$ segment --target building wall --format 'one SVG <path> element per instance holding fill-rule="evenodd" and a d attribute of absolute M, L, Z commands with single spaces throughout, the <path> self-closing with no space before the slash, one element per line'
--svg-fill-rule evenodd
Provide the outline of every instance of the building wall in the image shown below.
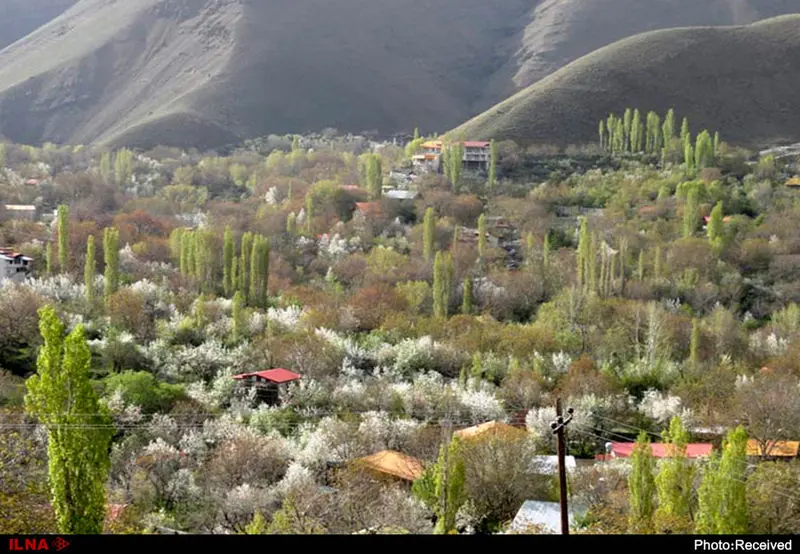
<path fill-rule="evenodd" d="M 9 279 L 18 282 L 23 281 L 28 275 L 30 271 L 30 264 L 24 264 L 20 259 L 19 263 L 14 263 L 15 260 L 4 258 L 6 257 L 0 257 L 0 282 Z"/>

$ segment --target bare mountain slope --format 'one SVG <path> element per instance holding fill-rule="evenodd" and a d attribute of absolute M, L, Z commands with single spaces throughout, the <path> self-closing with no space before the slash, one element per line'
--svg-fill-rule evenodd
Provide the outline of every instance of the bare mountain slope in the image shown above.
<path fill-rule="evenodd" d="M 445 130 L 517 91 L 521 86 L 606 41 L 641 30 L 682 21 L 708 23 L 747 21 L 767 13 L 800 7 L 800 0 L 541 0 L 538 4 L 525 0 L 147 0 L 79 0 L 70 10 L 0 52 L 0 134 L 18 142 L 102 143 L 145 147 L 160 143 L 182 146 L 212 147 L 256 135 L 337 128 L 343 131 L 408 131 L 417 125 L 425 132 Z"/>
<path fill-rule="evenodd" d="M 541 0 L 536 6 L 529 24 L 525 30 L 517 57 L 518 69 L 514 76 L 514 82 L 517 87 L 524 88 L 586 54 L 629 36 L 653 30 L 692 26 L 715 26 L 742 25 L 781 15 L 800 12 L 800 0 Z"/>
<path fill-rule="evenodd" d="M 0 0 L 0 49 L 22 38 L 53 19 L 75 4 L 78 0 Z"/>
<path fill-rule="evenodd" d="M 694 133 L 703 128 L 718 129 L 725 139 L 752 146 L 785 141 L 800 141 L 800 23 L 800 15 L 788 15 L 745 26 L 685 28 L 650 32 L 623 40 L 581 58 L 462 125 L 455 132 L 478 138 L 512 139 L 524 144 L 553 142 L 563 144 L 596 141 L 597 121 L 610 112 L 619 112 L 627 107 L 664 112 L 670 107 L 689 117 Z"/>

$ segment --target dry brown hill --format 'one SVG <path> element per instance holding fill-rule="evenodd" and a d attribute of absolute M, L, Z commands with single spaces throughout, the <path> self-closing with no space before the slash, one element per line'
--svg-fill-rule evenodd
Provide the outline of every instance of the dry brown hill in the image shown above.
<path fill-rule="evenodd" d="M 53 19 L 77 2 L 77 0 L 0 0 L 0 49 L 22 38 Z"/>
<path fill-rule="evenodd" d="M 476 138 L 512 139 L 522 144 L 541 143 L 570 144 L 597 140 L 597 120 L 612 112 L 619 112 L 628 107 L 664 112 L 671 107 L 689 118 L 694 131 L 704 128 L 718 129 L 726 140 L 753 146 L 788 141 L 800 141 L 800 38 L 800 15 L 788 15 L 745 26 L 685 28 L 650 32 L 623 40 L 583 57 L 467 122 L 454 131 Z"/>
<path fill-rule="evenodd" d="M 315 131 L 327 127 L 356 132 L 375 129 L 384 133 L 422 128 L 423 132 L 442 131 L 510 95 L 529 82 L 605 42 L 645 29 L 675 23 L 747 21 L 773 11 L 800 9 L 799 0 L 592 0 L 449 0 L 115 0 L 79 0 L 70 10 L 0 52 L 0 134 L 18 142 L 39 143 L 43 141 L 148 146 L 160 143 L 182 146 L 212 147 L 260 134 Z"/>

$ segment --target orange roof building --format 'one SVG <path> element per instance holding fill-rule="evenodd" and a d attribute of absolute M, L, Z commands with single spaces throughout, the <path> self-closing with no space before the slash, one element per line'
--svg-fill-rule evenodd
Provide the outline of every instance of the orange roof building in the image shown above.
<path fill-rule="evenodd" d="M 371 455 L 357 459 L 354 463 L 380 475 L 411 482 L 421 477 L 424 471 L 424 465 L 420 460 L 411 456 L 392 450 L 384 450 Z"/>
<path fill-rule="evenodd" d="M 771 441 L 767 444 L 766 449 L 762 449 L 758 441 L 750 438 L 747 443 L 747 450 L 746 455 L 751 456 L 789 457 L 790 458 L 797 457 L 800 450 L 800 441 Z"/>
<path fill-rule="evenodd" d="M 473 440 L 498 437 L 514 439 L 523 438 L 527 436 L 527 432 L 523 429 L 501 422 L 495 420 L 460 430 L 453 434 L 461 440 Z"/>

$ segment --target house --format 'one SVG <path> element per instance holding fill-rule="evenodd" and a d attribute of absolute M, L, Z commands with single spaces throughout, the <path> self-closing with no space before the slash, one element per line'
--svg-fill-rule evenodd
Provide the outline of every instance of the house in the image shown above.
<path fill-rule="evenodd" d="M 371 202 L 356 202 L 355 204 L 356 210 L 360 215 L 365 217 L 372 216 L 377 216 L 381 214 L 381 207 L 380 202 L 373 201 Z"/>
<path fill-rule="evenodd" d="M 409 484 L 421 477 L 424 472 L 424 464 L 418 459 L 394 450 L 384 450 L 374 454 L 354 460 L 352 464 L 366 470 L 380 478 L 392 481 L 398 481 Z"/>
<path fill-rule="evenodd" d="M 0 247 L 0 283 L 7 279 L 19 282 L 24 280 L 30 274 L 33 259 L 15 251 L 13 249 Z"/>
<path fill-rule="evenodd" d="M 394 200 L 412 200 L 416 198 L 418 194 L 416 191 L 410 190 L 389 190 L 383 193 L 386 198 Z"/>
<path fill-rule="evenodd" d="M 612 442 L 610 445 L 610 453 L 596 456 L 596 459 L 602 461 L 614 458 L 626 458 L 632 455 L 635 444 L 634 442 Z M 691 459 L 709 456 L 712 452 L 714 446 L 710 443 L 689 443 L 686 448 L 686 456 Z M 665 458 L 669 457 L 672 450 L 672 446 L 664 443 L 650 443 L 652 455 L 656 458 Z"/>
<path fill-rule="evenodd" d="M 527 500 L 523 504 L 514 518 L 508 530 L 512 534 L 521 533 L 550 534 L 561 534 L 561 508 L 558 502 Z M 585 514 L 586 510 L 580 507 L 570 505 L 568 509 L 568 521 L 571 528 L 577 518 Z"/>
<path fill-rule="evenodd" d="M 518 427 L 494 420 L 457 431 L 453 435 L 464 441 L 483 440 L 489 438 L 516 439 L 521 439 L 527 437 L 527 431 Z"/>
<path fill-rule="evenodd" d="M 259 398 L 267 404 L 275 404 L 278 402 L 280 386 L 300 379 L 301 375 L 282 368 L 277 368 L 268 370 L 244 374 L 234 375 L 233 379 L 257 388 Z"/>
<path fill-rule="evenodd" d="M 800 450 L 800 441 L 770 441 L 765 445 L 760 444 L 758 440 L 750 439 L 747 442 L 747 456 L 774 458 L 781 458 L 788 459 L 797 457 Z"/>
<path fill-rule="evenodd" d="M 17 204 L 5 204 L 3 205 L 6 218 L 15 219 L 35 220 L 37 215 L 37 209 L 35 205 Z"/>
<path fill-rule="evenodd" d="M 488 170 L 490 159 L 490 142 L 486 141 L 464 141 L 460 144 L 463 146 L 463 156 L 464 170 L 484 171 Z M 424 167 L 430 170 L 439 171 L 441 164 L 441 156 L 443 151 L 444 145 L 441 140 L 423 142 L 422 146 L 422 153 L 412 157 L 412 163 L 417 167 Z"/>

